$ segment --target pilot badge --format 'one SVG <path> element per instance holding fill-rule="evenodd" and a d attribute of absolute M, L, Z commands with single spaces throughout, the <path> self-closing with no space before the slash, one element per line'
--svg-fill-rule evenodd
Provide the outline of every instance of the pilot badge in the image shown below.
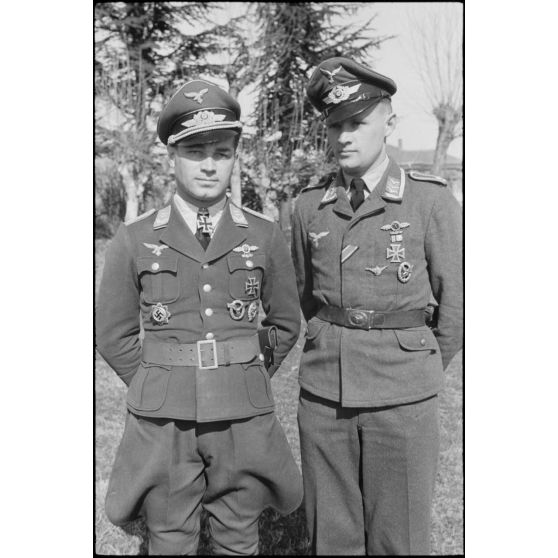
<path fill-rule="evenodd" d="M 229 313 L 232 319 L 237 321 L 241 320 L 244 316 L 245 312 L 245 308 L 244 303 L 240 300 L 237 299 L 232 302 L 227 304 L 227 308 L 229 309 Z"/>
<path fill-rule="evenodd" d="M 407 262 L 402 262 L 399 266 L 397 273 L 398 278 L 400 282 L 405 283 L 410 280 L 412 271 L 414 266 Z"/>

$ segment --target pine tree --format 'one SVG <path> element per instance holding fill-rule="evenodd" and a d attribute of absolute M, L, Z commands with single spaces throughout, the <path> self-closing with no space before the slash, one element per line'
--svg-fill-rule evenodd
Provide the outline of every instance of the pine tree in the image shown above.
<path fill-rule="evenodd" d="M 291 198 L 312 180 L 316 180 L 332 167 L 327 151 L 324 125 L 308 100 L 305 91 L 311 73 L 321 61 L 333 56 L 346 56 L 362 62 L 370 63 L 368 55 L 389 37 L 370 37 L 371 24 L 375 16 L 359 24 L 341 24 L 345 16 L 354 15 L 363 6 L 355 3 L 303 3 L 257 3 L 257 14 L 260 26 L 260 37 L 257 47 L 259 51 L 255 64 L 259 77 L 259 92 L 256 109 L 258 132 L 255 143 L 259 156 L 259 170 L 261 181 L 261 196 L 265 199 L 264 208 L 269 214 L 273 212 L 272 205 L 279 205 L 281 226 L 288 229 Z"/>
<path fill-rule="evenodd" d="M 95 49 L 96 151 L 97 191 L 100 209 L 105 211 L 104 218 L 109 220 L 109 233 L 119 220 L 135 217 L 149 202 L 153 205 L 160 203 L 162 197 L 170 195 L 173 186 L 166 160 L 164 148 L 156 139 L 156 118 L 164 102 L 179 85 L 202 74 L 220 71 L 220 67 L 208 63 L 208 56 L 221 50 L 220 38 L 229 31 L 227 26 L 214 25 L 212 15 L 221 7 L 205 2 L 153 2 L 133 3 L 114 2 L 95 4 Z M 122 204 L 112 207 L 103 207 L 119 188 L 124 191 L 126 214 L 122 215 Z"/>

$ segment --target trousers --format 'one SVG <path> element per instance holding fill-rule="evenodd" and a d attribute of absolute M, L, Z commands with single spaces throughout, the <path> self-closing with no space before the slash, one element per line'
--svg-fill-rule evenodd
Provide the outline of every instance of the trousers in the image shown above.
<path fill-rule="evenodd" d="M 301 389 L 298 412 L 304 493 L 304 504 L 312 551 L 316 555 L 416 555 L 430 554 L 430 540 L 431 508 L 439 450 L 438 396 L 409 404 L 371 408 L 346 408 Z"/>
<path fill-rule="evenodd" d="M 302 502 L 302 479 L 283 431 L 273 412 L 246 419 L 200 423 L 190 421 L 142 417 L 128 412 L 123 438 L 117 452 L 107 491 L 105 510 L 112 523 L 121 525 L 140 516 L 144 517 L 148 531 L 150 555 L 197 554 L 202 506 L 207 511 L 211 539 L 215 553 L 225 555 L 252 555 L 258 552 L 258 519 L 265 507 L 272 507 L 284 515 L 295 510 Z"/>

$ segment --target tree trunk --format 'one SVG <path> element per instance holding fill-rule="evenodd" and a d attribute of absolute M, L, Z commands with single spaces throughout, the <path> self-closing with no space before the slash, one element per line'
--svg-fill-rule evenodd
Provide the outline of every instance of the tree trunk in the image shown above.
<path fill-rule="evenodd" d="M 233 168 L 230 183 L 231 192 L 231 196 L 234 202 L 241 205 L 242 201 L 241 184 L 241 157 L 239 156 Z M 238 197 L 241 199 L 237 199 L 238 194 L 240 194 Z"/>
<path fill-rule="evenodd" d="M 290 245 L 291 235 L 291 214 L 292 200 L 290 196 L 288 196 L 280 202 L 279 207 L 279 223 L 280 227 L 284 234 L 287 241 Z"/>
<path fill-rule="evenodd" d="M 123 181 L 126 197 L 126 209 L 125 220 L 127 221 L 138 216 L 139 210 L 139 202 L 138 189 L 133 175 L 133 171 L 130 163 L 119 164 L 119 171 Z"/>
<path fill-rule="evenodd" d="M 455 137 L 455 131 L 457 126 L 461 120 L 462 114 L 461 109 L 456 109 L 447 103 L 434 108 L 433 113 L 438 121 L 438 134 L 436 147 L 431 172 L 436 175 L 441 175 L 446 163 L 447 153 L 450 143 Z"/>
<path fill-rule="evenodd" d="M 262 207 L 262 212 L 266 215 L 273 218 L 275 221 L 278 218 L 277 209 L 273 203 L 269 196 L 271 180 L 267 171 L 265 163 L 259 163 L 260 179 L 260 184 L 257 190 L 257 192 L 260 198 Z"/>
<path fill-rule="evenodd" d="M 445 125 L 439 125 L 437 141 L 431 173 L 435 175 L 441 175 L 446 163 L 447 155 L 447 151 L 453 138 L 451 133 Z"/>

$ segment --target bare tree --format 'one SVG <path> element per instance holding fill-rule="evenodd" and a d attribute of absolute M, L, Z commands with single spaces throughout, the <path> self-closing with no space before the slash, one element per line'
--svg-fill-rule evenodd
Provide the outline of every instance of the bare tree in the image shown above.
<path fill-rule="evenodd" d="M 438 123 L 438 134 L 432 169 L 433 174 L 440 174 L 445 165 L 449 145 L 456 138 L 462 135 L 463 121 L 463 55 L 462 51 L 463 35 L 463 4 L 448 2 L 444 3 L 415 5 L 408 10 L 409 32 L 412 45 L 413 61 L 425 89 L 429 105 L 429 110 L 435 117 Z"/>

